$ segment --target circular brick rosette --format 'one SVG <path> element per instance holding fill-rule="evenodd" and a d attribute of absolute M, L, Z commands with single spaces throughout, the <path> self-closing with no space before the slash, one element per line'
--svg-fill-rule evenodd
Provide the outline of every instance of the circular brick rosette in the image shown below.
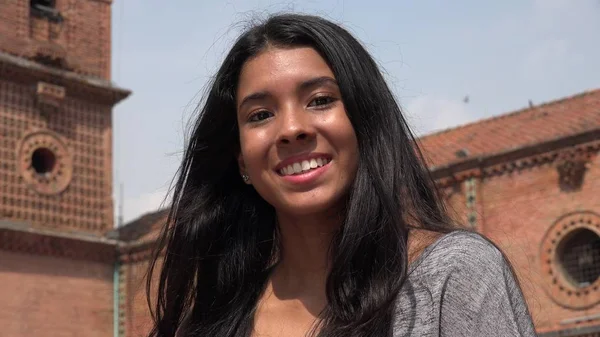
<path fill-rule="evenodd" d="M 72 157 L 64 142 L 58 134 L 45 130 L 30 133 L 23 137 L 18 148 L 18 169 L 26 184 L 31 188 L 40 194 L 49 195 L 58 194 L 65 190 L 71 181 L 73 172 L 73 162 Z"/>
<path fill-rule="evenodd" d="M 573 309 L 585 309 L 591 307 L 600 302 L 600 215 L 590 212 L 576 212 L 564 216 L 557 220 L 547 232 L 542 242 L 540 256 L 540 260 L 545 289 L 549 296 L 559 305 Z"/>

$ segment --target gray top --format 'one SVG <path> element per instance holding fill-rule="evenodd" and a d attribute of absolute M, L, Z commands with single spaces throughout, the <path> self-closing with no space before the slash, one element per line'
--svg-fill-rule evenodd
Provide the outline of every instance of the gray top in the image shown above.
<path fill-rule="evenodd" d="M 394 325 L 394 337 L 417 336 L 537 336 L 522 293 L 509 266 L 500 251 L 493 245 L 477 234 L 461 231 L 457 231 L 443 236 L 424 250 L 422 254 L 411 266 L 407 280 L 399 294 Z"/>

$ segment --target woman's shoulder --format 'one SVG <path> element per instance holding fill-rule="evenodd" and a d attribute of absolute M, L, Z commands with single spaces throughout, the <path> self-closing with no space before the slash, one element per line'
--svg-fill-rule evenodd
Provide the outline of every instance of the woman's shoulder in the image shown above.
<path fill-rule="evenodd" d="M 418 258 L 412 263 L 413 269 L 418 269 L 426 273 L 440 273 L 459 272 L 462 274 L 480 273 L 484 268 L 487 272 L 491 268 L 504 269 L 507 263 L 502 253 L 496 245 L 482 235 L 473 231 L 463 230 L 455 230 L 450 233 L 439 235 L 428 246 L 423 249 Z"/>
<path fill-rule="evenodd" d="M 508 261 L 500 249 L 483 235 L 465 230 L 458 230 L 438 236 L 411 265 L 411 271 L 399 297 L 400 308 L 405 309 L 409 306 L 414 315 L 414 321 L 425 322 L 419 329 L 420 335 L 431 333 L 442 336 L 535 336 L 535 331 L 522 293 Z M 417 330 L 399 314 L 396 325 L 398 331 Z M 431 307 L 438 309 L 431 312 Z"/>

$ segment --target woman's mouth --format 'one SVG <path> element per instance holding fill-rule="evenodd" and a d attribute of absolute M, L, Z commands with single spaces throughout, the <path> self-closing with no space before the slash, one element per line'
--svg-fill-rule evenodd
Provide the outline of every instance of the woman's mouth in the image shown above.
<path fill-rule="evenodd" d="M 312 171 L 328 164 L 332 160 L 323 156 L 318 158 L 314 158 L 307 160 L 302 160 L 290 164 L 277 171 L 282 176 L 290 176 L 303 174 Z"/>

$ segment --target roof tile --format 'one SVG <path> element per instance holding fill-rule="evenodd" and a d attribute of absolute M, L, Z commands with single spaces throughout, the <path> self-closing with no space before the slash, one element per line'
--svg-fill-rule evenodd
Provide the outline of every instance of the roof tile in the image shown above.
<path fill-rule="evenodd" d="M 600 88 L 551 102 L 461 126 L 424 136 L 417 140 L 423 151 L 429 168 L 435 168 L 443 166 L 470 158 L 499 153 L 579 133 L 600 129 Z M 464 148 L 468 153 L 468 157 L 462 159 L 457 157 L 456 152 Z"/>

